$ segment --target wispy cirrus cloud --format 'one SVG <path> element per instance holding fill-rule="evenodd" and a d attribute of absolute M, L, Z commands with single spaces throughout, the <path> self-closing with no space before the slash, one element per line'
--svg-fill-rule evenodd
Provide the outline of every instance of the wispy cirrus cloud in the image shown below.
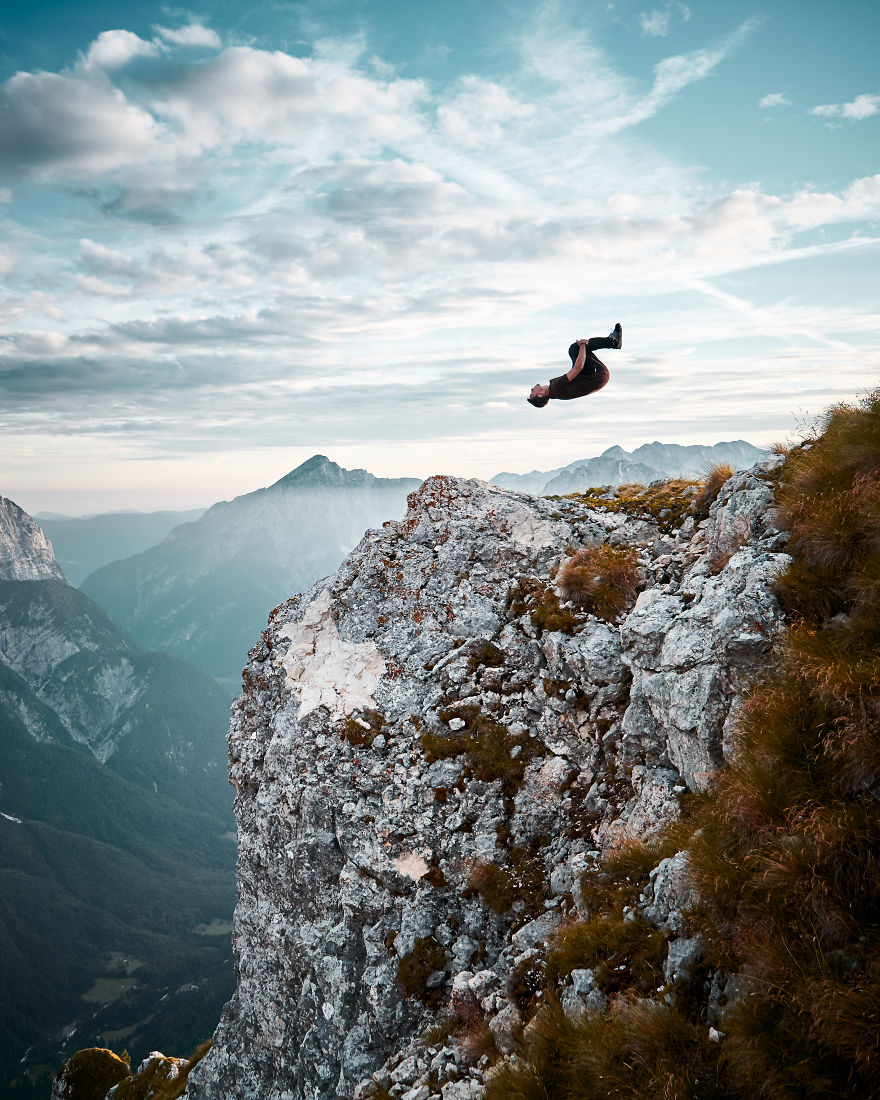
<path fill-rule="evenodd" d="M 173 45 L 187 47 L 197 47 L 209 49 L 221 49 L 222 41 L 217 32 L 199 22 L 193 22 L 178 28 L 170 28 L 158 25 L 154 28 L 162 41 Z"/>
<path fill-rule="evenodd" d="M 689 8 L 676 0 L 673 0 L 660 9 L 653 9 L 648 12 L 641 12 L 639 16 L 642 34 L 653 37 L 667 37 L 670 27 L 675 17 L 680 18 L 682 22 L 688 22 L 692 16 Z"/>

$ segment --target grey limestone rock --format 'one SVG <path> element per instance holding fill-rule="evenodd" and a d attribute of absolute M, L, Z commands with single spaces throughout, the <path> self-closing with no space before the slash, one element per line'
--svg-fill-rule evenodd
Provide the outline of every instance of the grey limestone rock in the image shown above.
<path fill-rule="evenodd" d="M 64 576 L 55 559 L 51 544 L 34 520 L 16 504 L 7 498 L 0 496 L 0 580 L 23 581 L 52 580 L 64 580 Z"/>
<path fill-rule="evenodd" d="M 483 1071 L 447 1047 L 428 1055 L 416 1040 L 449 1003 L 463 1016 L 478 1010 L 501 1042 L 514 1049 L 513 1011 L 502 990 L 515 965 L 540 965 L 542 946 L 564 920 L 586 914 L 577 883 L 598 857 L 629 834 L 646 835 L 676 814 L 679 793 L 702 784 L 723 759 L 733 713 L 750 675 L 760 666 L 782 621 L 770 582 L 786 558 L 772 515 L 772 490 L 761 467 L 728 481 L 706 522 L 662 537 L 653 523 L 454 478 L 432 477 L 410 496 L 406 517 L 367 534 L 337 572 L 276 609 L 248 664 L 227 739 L 239 832 L 238 902 L 234 933 L 239 985 L 219 1024 L 213 1049 L 190 1077 L 189 1100 L 345 1100 L 363 1094 L 370 1077 L 419 1093 L 434 1058 L 444 1100 L 481 1095 Z M 605 539 L 638 547 L 647 584 L 632 612 L 613 624 L 574 611 L 570 633 L 541 629 L 532 592 L 552 593 L 553 576 L 571 548 Z M 680 936 L 676 917 L 688 900 L 683 854 L 657 868 L 643 909 L 648 919 Z M 499 914 L 468 886 L 475 866 L 492 867 L 514 885 L 512 905 Z M 601 1011 L 604 998 L 579 975 L 569 987 L 579 1006 Z M 524 890 L 523 858 L 542 889 Z M 496 754 L 480 757 L 477 742 Z"/>

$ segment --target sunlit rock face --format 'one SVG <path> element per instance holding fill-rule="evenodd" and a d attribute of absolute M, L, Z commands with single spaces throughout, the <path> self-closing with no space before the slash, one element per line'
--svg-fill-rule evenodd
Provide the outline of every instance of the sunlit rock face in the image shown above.
<path fill-rule="evenodd" d="M 502 1049 L 511 1043 L 517 1016 L 503 989 L 514 964 L 535 955 L 577 906 L 577 880 L 586 865 L 629 834 L 648 835 L 677 814 L 680 794 L 703 786 L 728 749 L 731 722 L 749 677 L 761 668 L 782 622 L 770 581 L 788 559 L 774 517 L 767 467 L 757 467 L 728 481 L 706 521 L 662 534 L 654 522 L 496 488 L 481 482 L 435 476 L 411 496 L 405 518 L 368 533 L 335 574 L 277 608 L 250 657 L 229 733 L 230 777 L 237 790 L 239 900 L 234 924 L 239 988 L 223 1014 L 212 1051 L 189 1080 L 191 1099 L 333 1100 L 361 1095 L 369 1074 L 423 1096 L 479 1095 L 478 1069 L 464 1080 L 451 1057 L 400 1054 L 442 1008 L 474 999 Z M 559 622 L 540 618 L 536 599 L 560 610 L 553 578 L 574 547 L 603 541 L 637 548 L 644 585 L 633 608 L 614 623 L 572 610 Z M 497 913 L 471 888 L 474 867 L 511 867 L 526 859 L 539 885 Z M 570 996 L 596 996 L 585 970 Z"/>
<path fill-rule="evenodd" d="M 56 563 L 50 543 L 33 519 L 15 503 L 7 498 L 0 496 L 0 580 L 29 581 L 54 579 L 63 580 L 63 573 Z"/>

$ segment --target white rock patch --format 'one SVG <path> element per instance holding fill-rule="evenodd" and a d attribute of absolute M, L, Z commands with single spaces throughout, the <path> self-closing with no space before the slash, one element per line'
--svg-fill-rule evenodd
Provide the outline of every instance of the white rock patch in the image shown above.
<path fill-rule="evenodd" d="M 424 858 L 413 852 L 409 852 L 394 860 L 394 865 L 395 869 L 398 873 L 415 881 L 421 879 L 428 871 L 428 865 Z"/>
<path fill-rule="evenodd" d="M 289 683 L 300 700 L 300 718 L 322 706 L 327 707 L 333 715 L 344 715 L 360 707 L 375 706 L 374 693 L 386 669 L 385 661 L 374 642 L 350 643 L 342 639 L 330 614 L 330 592 L 325 589 L 308 607 L 300 621 L 286 625 L 279 633 L 290 640 L 291 646 L 282 661 Z"/>

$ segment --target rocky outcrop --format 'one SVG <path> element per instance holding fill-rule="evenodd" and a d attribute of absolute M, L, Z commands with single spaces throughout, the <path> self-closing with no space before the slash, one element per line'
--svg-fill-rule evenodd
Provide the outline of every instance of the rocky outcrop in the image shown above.
<path fill-rule="evenodd" d="M 30 581 L 54 579 L 63 580 L 63 574 L 55 560 L 51 544 L 32 518 L 14 502 L 0 495 L 0 580 L 21 581 Z"/>
<path fill-rule="evenodd" d="M 579 880 L 605 851 L 632 834 L 646 836 L 677 814 L 680 795 L 703 786 L 728 749 L 732 719 L 748 678 L 761 669 L 782 620 L 769 582 L 788 558 L 774 520 L 768 464 L 736 475 L 724 486 L 708 520 L 665 530 L 649 519 L 506 491 L 480 482 L 433 477 L 411 496 L 405 519 L 368 533 L 336 573 L 278 608 L 250 657 L 228 737 L 239 830 L 239 895 L 234 935 L 239 985 L 221 1020 L 213 1050 L 190 1078 L 189 1097 L 325 1100 L 362 1095 L 369 1075 L 409 1100 L 481 1095 L 479 1055 L 468 1064 L 441 1042 L 411 1045 L 443 1008 L 482 1015 L 498 1049 L 513 1049 L 520 1021 L 509 987 L 539 964 L 544 946 L 570 914 L 585 915 Z M 634 607 L 617 622 L 606 622 L 559 601 L 554 572 L 575 548 L 602 541 L 638 549 L 643 586 Z M 669 898 L 684 892 L 673 862 L 653 879 L 642 904 L 670 935 L 677 935 Z M 602 998 L 586 969 L 573 974 L 567 1001 L 596 1009 Z M 672 976 L 692 965 L 700 944 L 679 943 L 666 963 Z"/>

